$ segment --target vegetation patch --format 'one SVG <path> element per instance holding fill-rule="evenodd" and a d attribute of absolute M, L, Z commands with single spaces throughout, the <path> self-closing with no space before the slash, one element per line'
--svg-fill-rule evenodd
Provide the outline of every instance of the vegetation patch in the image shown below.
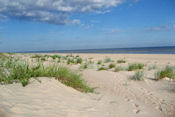
<path fill-rule="evenodd" d="M 159 68 L 155 65 L 151 65 L 153 66 L 149 66 L 148 69 L 149 71 L 155 69 Z"/>
<path fill-rule="evenodd" d="M 111 59 L 109 58 L 105 58 L 104 62 L 107 63 L 111 62 Z"/>
<path fill-rule="evenodd" d="M 102 60 L 98 60 L 97 64 L 102 64 Z"/>
<path fill-rule="evenodd" d="M 77 65 L 78 64 L 81 64 L 83 60 L 81 59 L 83 58 L 78 57 L 76 60 Z"/>
<path fill-rule="evenodd" d="M 117 63 L 126 63 L 126 61 L 121 59 L 122 60 L 117 60 Z"/>
<path fill-rule="evenodd" d="M 65 67 L 57 66 L 49 66 L 47 67 L 43 66 L 43 64 L 32 65 L 32 66 L 25 62 L 24 62 L 9 58 L 7 59 L 3 59 L 3 57 L 0 57 L 0 84 L 5 84 L 20 83 L 24 86 L 28 85 L 31 78 L 42 77 L 54 77 L 66 85 L 71 87 L 82 92 L 93 92 L 94 90 L 94 89 L 89 87 L 86 83 L 81 77 L 81 75 L 76 73 Z"/>
<path fill-rule="evenodd" d="M 133 71 L 139 69 L 143 69 L 144 65 L 145 64 L 135 63 L 134 64 L 130 64 L 128 68 L 128 71 Z"/>
<path fill-rule="evenodd" d="M 41 58 L 42 56 L 37 54 L 31 57 L 32 58 Z"/>
<path fill-rule="evenodd" d="M 166 77 L 167 77 L 174 80 L 175 78 L 175 66 L 166 66 L 165 68 L 161 70 L 156 72 L 155 75 L 156 80 L 162 79 Z"/>
<path fill-rule="evenodd" d="M 108 70 L 109 69 L 103 66 L 102 66 L 98 68 L 98 71 L 104 70 Z"/>
<path fill-rule="evenodd" d="M 109 65 L 110 70 L 111 68 L 115 68 L 116 65 L 114 63 L 112 63 L 110 64 Z"/>
<path fill-rule="evenodd" d="M 120 66 L 117 67 L 116 66 L 114 72 L 117 72 L 125 70 L 125 68 Z"/>
<path fill-rule="evenodd" d="M 132 80 L 136 80 L 139 81 L 144 80 L 144 72 L 139 70 L 135 72 L 134 76 L 131 77 Z"/>

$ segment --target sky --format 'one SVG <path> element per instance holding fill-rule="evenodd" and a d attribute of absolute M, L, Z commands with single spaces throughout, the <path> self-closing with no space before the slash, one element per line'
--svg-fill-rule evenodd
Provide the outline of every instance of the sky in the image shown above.
<path fill-rule="evenodd" d="M 175 46 L 175 0 L 0 0 L 0 52 L 9 52 L 32 51 L 64 50 L 77 49 L 86 49 L 109 48 L 143 47 L 154 46 Z"/>

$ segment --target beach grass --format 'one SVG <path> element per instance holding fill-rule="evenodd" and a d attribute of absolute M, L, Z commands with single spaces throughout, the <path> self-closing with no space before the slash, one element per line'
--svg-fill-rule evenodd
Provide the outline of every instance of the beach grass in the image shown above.
<path fill-rule="evenodd" d="M 158 68 L 157 65 L 154 64 L 154 65 L 148 67 L 149 72 L 151 70 L 153 70 Z"/>
<path fill-rule="evenodd" d="M 0 84 L 4 84 L 21 83 L 23 87 L 24 86 L 28 85 L 30 83 L 30 79 L 32 78 L 41 77 L 53 77 L 61 82 L 66 85 L 72 87 L 77 90 L 83 92 L 93 92 L 94 90 L 94 89 L 89 87 L 86 83 L 81 77 L 81 75 L 73 71 L 66 67 L 60 66 L 56 66 L 54 65 L 45 67 L 42 63 L 38 63 L 37 65 L 30 65 L 26 62 L 20 61 L 13 59 L 3 59 L 3 57 L 1 55 L 0 60 L 1 58 L 0 67 Z M 3 60 L 3 63 L 2 61 Z"/>
<path fill-rule="evenodd" d="M 144 72 L 140 70 L 136 71 L 135 74 L 130 78 L 133 80 L 141 81 L 144 80 Z"/>
<path fill-rule="evenodd" d="M 138 63 L 132 63 L 134 64 L 130 64 L 128 68 L 128 71 L 132 71 L 140 69 L 143 69 L 144 68 L 144 64 Z"/>
<path fill-rule="evenodd" d="M 98 71 L 104 70 L 108 70 L 108 68 L 104 66 L 102 66 L 98 68 Z"/>
<path fill-rule="evenodd" d="M 83 61 L 83 59 L 79 57 L 77 57 L 76 62 L 77 64 L 81 64 Z"/>
<path fill-rule="evenodd" d="M 108 67 L 111 69 L 111 68 L 115 68 L 116 65 L 114 63 L 110 63 Z"/>
<path fill-rule="evenodd" d="M 155 79 L 158 80 L 162 79 L 166 77 L 167 77 L 174 80 L 175 78 L 175 66 L 167 66 L 161 70 L 156 72 L 155 75 Z"/>
<path fill-rule="evenodd" d="M 122 71 L 127 69 L 125 68 L 120 66 L 116 66 L 118 67 L 115 67 L 114 72 L 117 72 Z"/>
<path fill-rule="evenodd" d="M 118 60 L 117 59 L 117 63 L 126 63 L 126 61 L 122 59 Z"/>
<path fill-rule="evenodd" d="M 105 58 L 104 63 L 108 63 L 111 62 L 111 58 Z"/>
<path fill-rule="evenodd" d="M 97 64 L 102 64 L 102 60 L 98 60 Z"/>

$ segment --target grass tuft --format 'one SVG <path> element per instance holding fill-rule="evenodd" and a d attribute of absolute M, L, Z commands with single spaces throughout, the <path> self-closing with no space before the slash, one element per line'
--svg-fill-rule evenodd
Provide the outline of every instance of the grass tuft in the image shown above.
<path fill-rule="evenodd" d="M 117 60 L 117 63 L 126 63 L 126 61 L 124 60 Z"/>
<path fill-rule="evenodd" d="M 114 63 L 112 63 L 110 64 L 109 65 L 110 70 L 111 68 L 115 68 L 116 65 Z"/>
<path fill-rule="evenodd" d="M 31 57 L 32 58 L 41 58 L 42 56 L 37 54 Z"/>
<path fill-rule="evenodd" d="M 133 71 L 139 69 L 143 69 L 144 65 L 145 64 L 135 63 L 134 64 L 130 64 L 128 68 L 128 71 Z"/>
<path fill-rule="evenodd" d="M 156 80 L 163 79 L 163 78 L 167 77 L 171 79 L 175 79 L 175 67 L 173 66 L 166 66 L 165 68 L 161 70 L 156 72 L 155 75 Z"/>
<path fill-rule="evenodd" d="M 105 58 L 104 62 L 107 63 L 111 62 L 111 59 L 109 58 Z"/>
<path fill-rule="evenodd" d="M 116 66 L 114 72 L 117 72 L 125 70 L 126 69 L 120 66 L 117 67 Z"/>
<path fill-rule="evenodd" d="M 151 65 L 153 66 L 149 66 L 148 69 L 149 71 L 155 69 L 159 68 L 155 65 Z"/>
<path fill-rule="evenodd" d="M 104 70 L 108 70 L 106 67 L 102 66 L 98 68 L 98 71 Z"/>
<path fill-rule="evenodd" d="M 81 64 L 83 60 L 81 59 L 83 58 L 78 57 L 76 60 L 77 65 L 78 64 Z"/>
<path fill-rule="evenodd" d="M 139 70 L 140 71 L 136 71 L 134 75 L 135 76 L 131 76 L 133 77 L 130 79 L 140 81 L 144 80 L 144 72 Z"/>
<path fill-rule="evenodd" d="M 102 64 L 102 60 L 98 60 L 97 64 Z"/>

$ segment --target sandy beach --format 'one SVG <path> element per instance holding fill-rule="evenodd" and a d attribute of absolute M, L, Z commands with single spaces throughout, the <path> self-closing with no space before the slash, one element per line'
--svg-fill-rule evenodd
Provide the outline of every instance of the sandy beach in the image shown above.
<path fill-rule="evenodd" d="M 79 55 L 84 60 L 90 60 L 95 62 L 109 58 L 115 62 L 116 66 L 125 67 L 132 63 L 141 63 L 145 65 L 143 70 L 144 72 L 144 81 L 139 81 L 131 80 L 130 77 L 134 75 L 135 71 L 130 71 L 124 70 L 117 72 L 115 72 L 111 69 L 99 71 L 95 68 L 88 68 L 83 70 L 79 70 L 80 64 L 75 64 L 65 65 L 70 68 L 82 74 L 82 78 L 92 87 L 96 87 L 94 93 L 83 93 L 65 85 L 54 79 L 45 77 L 40 77 L 41 83 L 33 79 L 29 82 L 31 83 L 24 88 L 20 83 L 4 85 L 0 85 L 0 117 L 175 117 L 175 82 L 167 79 L 162 79 L 155 82 L 154 77 L 155 72 L 163 68 L 168 65 L 175 66 L 175 55 L 165 54 L 73 54 L 73 56 Z M 25 60 L 32 61 L 31 54 L 16 54 L 16 56 Z M 117 63 L 114 61 L 124 59 L 127 63 Z M 53 61 L 49 60 L 45 62 L 47 64 Z M 157 67 L 154 69 L 150 69 L 153 65 Z M 58 54 L 64 56 L 68 54 Z M 50 55 L 56 55 L 55 54 L 48 54 Z"/>

